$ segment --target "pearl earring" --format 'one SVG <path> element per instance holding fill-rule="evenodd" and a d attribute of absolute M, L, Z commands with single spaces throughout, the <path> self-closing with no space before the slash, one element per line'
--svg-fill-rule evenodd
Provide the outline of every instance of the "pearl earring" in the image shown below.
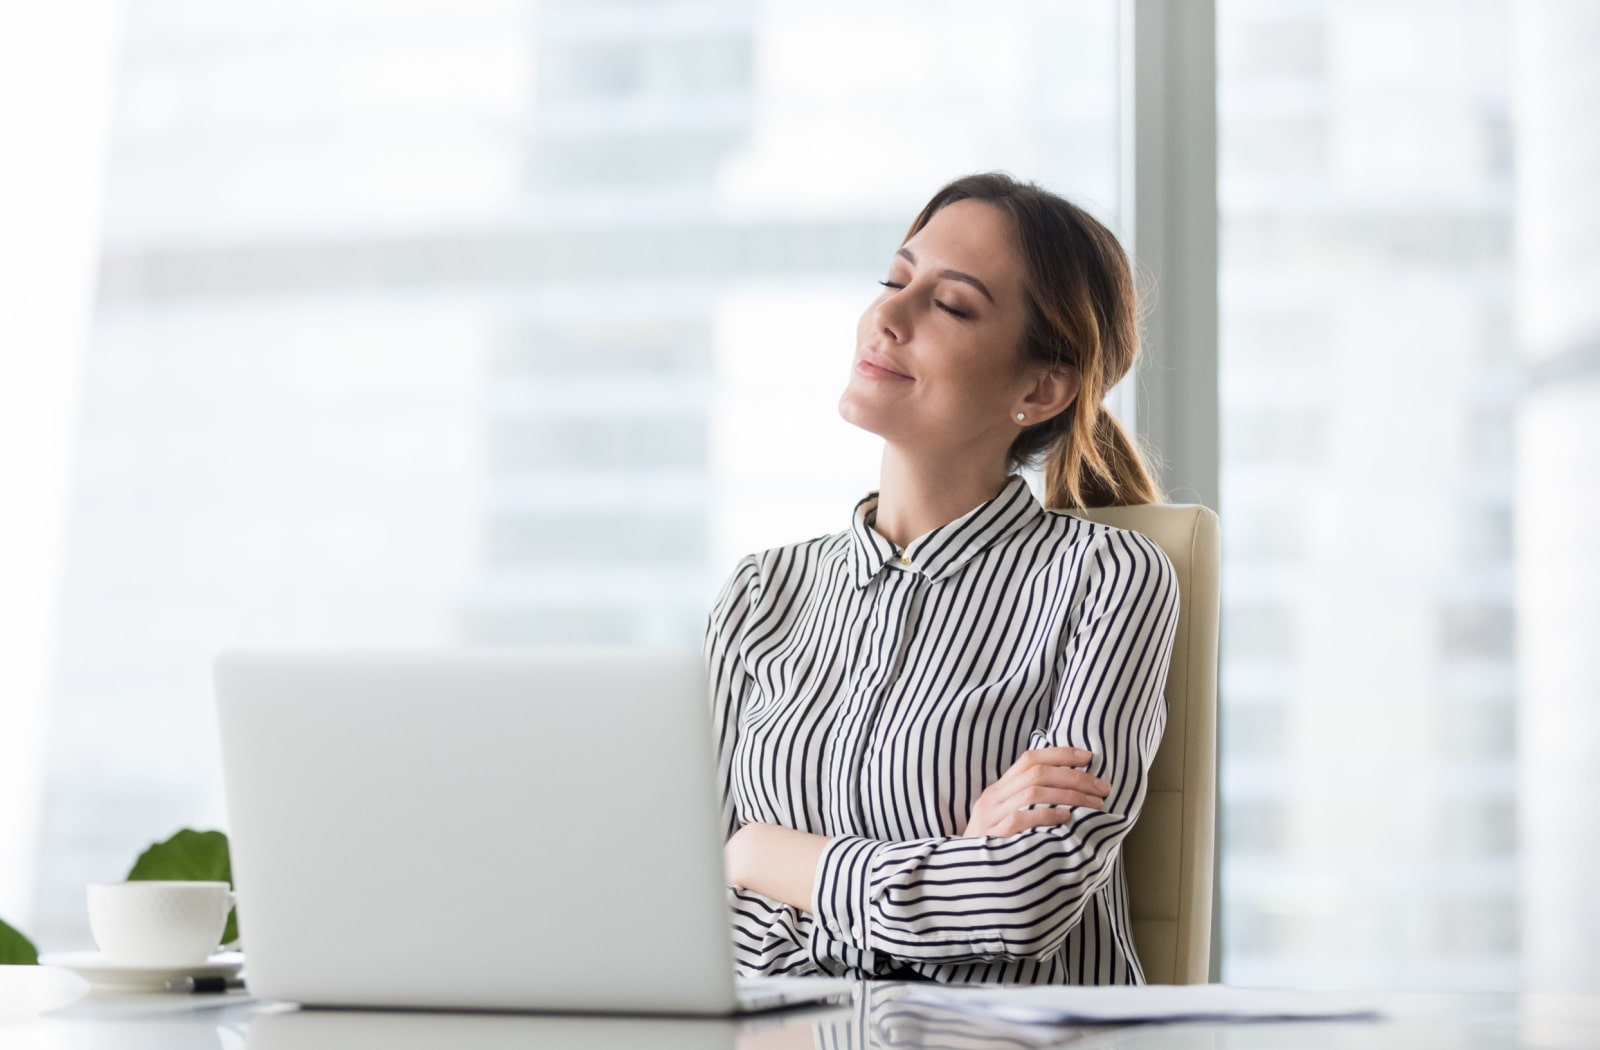
<path fill-rule="evenodd" d="M 1024 413 L 1018 413 L 1016 417 L 1019 422 L 1024 421 L 1025 417 Z"/>

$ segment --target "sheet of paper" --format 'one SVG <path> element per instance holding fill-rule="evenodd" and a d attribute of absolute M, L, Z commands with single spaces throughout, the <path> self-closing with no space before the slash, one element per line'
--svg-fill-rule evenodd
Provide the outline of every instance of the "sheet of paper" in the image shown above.
<path fill-rule="evenodd" d="M 903 988 L 903 997 L 913 1001 L 935 1004 L 973 1015 L 1026 1024 L 1123 1024 L 1144 1022 L 1212 1021 L 1371 1020 L 1381 1016 L 1371 1001 L 1350 994 L 1268 989 L 1233 988 L 1221 985 L 1165 986 L 947 986 L 914 983 Z"/>

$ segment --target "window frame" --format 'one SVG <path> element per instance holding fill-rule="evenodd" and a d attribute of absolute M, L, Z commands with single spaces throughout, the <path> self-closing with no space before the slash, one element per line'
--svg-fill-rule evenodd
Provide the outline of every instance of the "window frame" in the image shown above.
<path fill-rule="evenodd" d="M 1119 31 L 1121 98 L 1119 234 L 1131 252 L 1142 291 L 1143 343 L 1131 418 L 1135 433 L 1159 454 L 1159 477 L 1170 503 L 1201 503 L 1220 513 L 1220 485 L 1218 331 L 1219 291 L 1215 0 L 1131 0 L 1122 6 Z M 1221 980 L 1221 849 L 1215 849 L 1213 863 L 1209 980 Z M 1213 835 L 1220 842 L 1224 814 L 1218 798 Z M 1219 739 L 1223 704 L 1218 696 Z"/>

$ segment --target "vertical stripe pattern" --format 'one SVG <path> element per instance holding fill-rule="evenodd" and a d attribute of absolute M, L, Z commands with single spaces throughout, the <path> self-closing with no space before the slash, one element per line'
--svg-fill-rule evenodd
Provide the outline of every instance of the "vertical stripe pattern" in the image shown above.
<path fill-rule="evenodd" d="M 1142 984 L 1132 935 L 1119 845 L 1138 815 L 1166 716 L 1162 694 L 1178 615 L 1177 577 L 1160 547 L 1140 534 L 1044 510 L 1021 477 L 1013 475 L 994 499 L 899 549 L 875 531 L 876 492 L 861 500 L 846 531 L 742 558 L 717 598 L 708 620 L 705 645 L 725 828 L 730 836 L 746 822 L 767 822 L 831 837 L 817 867 L 810 911 L 729 886 L 736 957 L 741 974 L 901 975 L 947 982 Z M 962 837 L 972 804 L 1029 747 L 1080 746 L 1095 755 L 1088 770 L 1113 785 L 1104 811 L 1072 806 L 1072 820 L 1003 837 Z"/>

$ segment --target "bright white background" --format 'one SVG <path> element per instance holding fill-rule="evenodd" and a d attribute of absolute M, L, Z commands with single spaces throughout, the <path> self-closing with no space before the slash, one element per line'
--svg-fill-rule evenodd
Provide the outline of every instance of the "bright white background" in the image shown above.
<path fill-rule="evenodd" d="M 79 1 L 0 10 L 0 914 L 50 949 L 84 946 L 83 883 L 122 875 L 139 849 L 181 826 L 222 826 L 207 665 L 218 646 L 262 642 L 695 641 L 712 590 L 744 551 L 837 529 L 876 473 L 876 445 L 834 415 L 857 316 L 916 209 L 948 177 L 996 167 L 1042 182 L 1119 224 L 1117 4 L 889 2 L 290 2 L 250 11 L 177 0 Z M 1600 859 L 1586 775 L 1597 755 L 1593 521 L 1600 314 L 1592 55 L 1600 28 L 1585 2 L 1219 0 L 1217 38 L 1221 486 L 1225 544 L 1221 857 L 1223 977 L 1239 984 L 1595 988 L 1600 916 L 1584 879 Z"/>

